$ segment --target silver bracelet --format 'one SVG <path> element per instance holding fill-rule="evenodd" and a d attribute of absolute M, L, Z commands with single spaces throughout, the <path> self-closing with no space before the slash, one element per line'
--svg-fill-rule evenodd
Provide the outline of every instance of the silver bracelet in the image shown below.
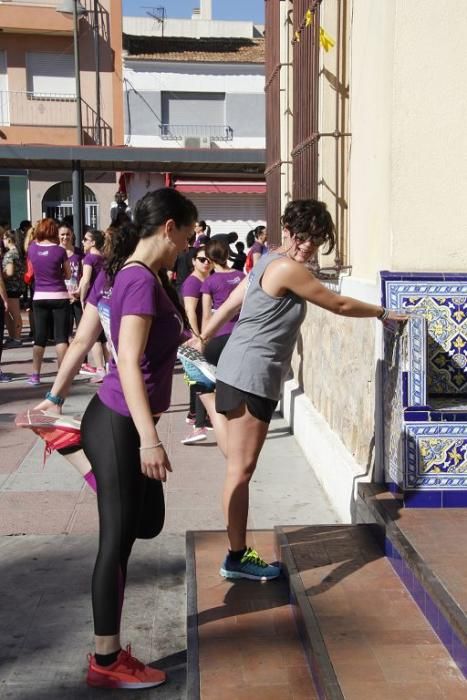
<path fill-rule="evenodd" d="M 384 307 L 382 307 L 383 309 L 383 313 L 377 316 L 378 320 L 379 320 L 383 322 L 389 317 L 390 311 L 390 310 Z"/>
<path fill-rule="evenodd" d="M 139 449 L 140 451 L 147 450 L 159 447 L 163 445 L 162 441 L 161 441 L 156 444 L 149 446 L 143 447 L 139 447 Z"/>

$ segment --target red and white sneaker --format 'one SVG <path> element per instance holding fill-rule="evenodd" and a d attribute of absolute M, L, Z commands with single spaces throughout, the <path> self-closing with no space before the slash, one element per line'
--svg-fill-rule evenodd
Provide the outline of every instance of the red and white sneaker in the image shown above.
<path fill-rule="evenodd" d="M 94 367 L 86 363 L 85 363 L 81 365 L 79 372 L 80 376 L 81 375 L 94 377 L 96 375 L 97 369 Z"/>
<path fill-rule="evenodd" d="M 147 666 L 131 655 L 131 647 L 129 644 L 125 650 L 121 650 L 117 659 L 114 663 L 107 667 L 99 666 L 96 662 L 94 655 L 88 655 L 89 665 L 87 677 L 87 684 L 91 687 L 95 687 L 121 689 L 140 689 L 158 686 L 166 682 L 167 677 L 165 672 Z"/>
<path fill-rule="evenodd" d="M 33 409 L 17 415 L 15 421 L 16 427 L 29 428 L 37 435 L 45 441 L 44 460 L 55 450 L 81 446 L 80 421 L 68 416 L 63 416 L 59 414 L 54 414 L 38 409 Z"/>

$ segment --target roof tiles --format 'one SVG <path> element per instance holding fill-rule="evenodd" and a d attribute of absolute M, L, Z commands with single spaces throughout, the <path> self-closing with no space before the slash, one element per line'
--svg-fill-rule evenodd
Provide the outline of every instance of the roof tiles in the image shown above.
<path fill-rule="evenodd" d="M 142 60 L 152 60 L 182 62 L 249 63 L 264 64 L 265 43 L 264 38 L 251 39 L 247 38 L 201 38 L 138 36 L 123 34 L 123 46 L 127 53 L 127 58 Z"/>

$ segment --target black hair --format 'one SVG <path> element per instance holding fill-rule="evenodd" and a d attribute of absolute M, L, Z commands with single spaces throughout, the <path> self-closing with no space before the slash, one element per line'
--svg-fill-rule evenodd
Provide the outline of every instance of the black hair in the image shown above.
<path fill-rule="evenodd" d="M 244 251 L 245 247 L 245 245 L 243 242 L 239 241 L 234 245 L 239 253 Z"/>
<path fill-rule="evenodd" d="M 238 235 L 237 233 L 232 231 L 233 232 L 228 233 L 227 236 L 227 240 L 229 244 L 236 242 L 238 239 Z"/>
<path fill-rule="evenodd" d="M 335 234 L 335 227 L 330 214 L 325 203 L 314 199 L 304 199 L 289 202 L 285 208 L 281 221 L 282 226 L 288 230 L 291 236 L 302 236 L 305 240 L 310 239 L 317 245 L 321 245 L 326 242 L 327 248 L 324 254 L 330 254 L 336 245 Z"/>
<path fill-rule="evenodd" d="M 154 234 L 155 230 L 172 218 L 177 227 L 188 226 L 197 220 L 198 213 L 194 203 L 178 191 L 172 188 L 162 188 L 151 192 L 147 192 L 137 203 L 134 210 L 133 221 L 128 220 L 113 233 L 110 243 L 110 250 L 105 267 L 110 285 L 128 257 L 133 253 L 139 241 Z M 181 315 L 186 328 L 190 327 L 186 313 L 177 293 L 170 281 L 166 270 L 160 269 L 159 278 L 166 293 Z"/>
<path fill-rule="evenodd" d="M 93 238 L 93 244 L 100 252 L 103 248 L 105 243 L 105 237 L 103 232 L 96 229 L 92 229 L 86 232 Z"/>
<path fill-rule="evenodd" d="M 206 244 L 206 253 L 208 258 L 213 262 L 219 265 L 224 266 L 226 265 L 229 254 L 229 248 L 228 243 L 221 239 L 214 238 L 213 240 L 208 240 Z"/>
<path fill-rule="evenodd" d="M 208 257 L 206 252 L 206 248 L 205 245 L 201 245 L 196 249 L 196 253 L 192 256 L 190 260 L 191 267 L 194 271 L 194 263 L 195 259 L 199 256 L 199 254 L 204 252 L 205 253 L 205 257 Z"/>
<path fill-rule="evenodd" d="M 121 268 L 126 260 L 134 251 L 139 241 L 152 235 L 157 228 L 161 226 L 170 219 L 173 219 L 177 227 L 190 225 L 197 220 L 197 210 L 193 202 L 178 191 L 172 188 L 162 188 L 145 194 L 136 204 L 132 221 L 128 219 L 118 228 L 112 238 L 112 244 L 106 267 L 109 278 L 113 281 L 114 277 Z"/>
<path fill-rule="evenodd" d="M 254 229 L 249 231 L 246 237 L 246 244 L 248 248 L 251 248 L 253 245 L 255 241 L 255 231 Z"/>
<path fill-rule="evenodd" d="M 19 225 L 19 229 L 20 229 L 25 232 L 31 227 L 31 221 L 27 220 L 22 220 Z"/>
<path fill-rule="evenodd" d="M 254 236 L 256 240 L 259 238 L 266 229 L 266 226 L 262 225 L 258 225 L 254 230 Z"/>
<path fill-rule="evenodd" d="M 69 222 L 67 219 L 62 219 L 58 224 L 58 228 L 66 228 L 70 230 L 73 234 L 73 227 Z"/>

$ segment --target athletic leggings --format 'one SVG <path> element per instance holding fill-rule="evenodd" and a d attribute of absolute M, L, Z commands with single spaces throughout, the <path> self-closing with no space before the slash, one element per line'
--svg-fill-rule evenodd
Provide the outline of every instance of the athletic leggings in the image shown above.
<path fill-rule="evenodd" d="M 145 477 L 141 472 L 138 432 L 132 419 L 121 415 L 106 407 L 96 395 L 89 404 L 81 423 L 82 444 L 84 451 L 90 462 L 96 479 L 100 531 L 98 552 L 92 579 L 92 596 L 95 634 L 105 636 L 118 634 L 120 627 L 120 619 L 128 560 L 136 537 L 154 538 L 163 528 L 165 510 L 162 482 Z"/>
<path fill-rule="evenodd" d="M 64 343 L 68 344 L 70 321 L 70 304 L 68 299 L 45 299 L 41 300 L 33 300 L 34 332 L 34 344 L 41 347 L 46 347 L 51 330 L 51 325 L 53 328 L 53 336 L 56 344 Z"/>
<path fill-rule="evenodd" d="M 5 311 L 3 299 L 0 298 L 0 361 L 1 363 L 3 348 L 3 340 L 5 321 Z"/>

